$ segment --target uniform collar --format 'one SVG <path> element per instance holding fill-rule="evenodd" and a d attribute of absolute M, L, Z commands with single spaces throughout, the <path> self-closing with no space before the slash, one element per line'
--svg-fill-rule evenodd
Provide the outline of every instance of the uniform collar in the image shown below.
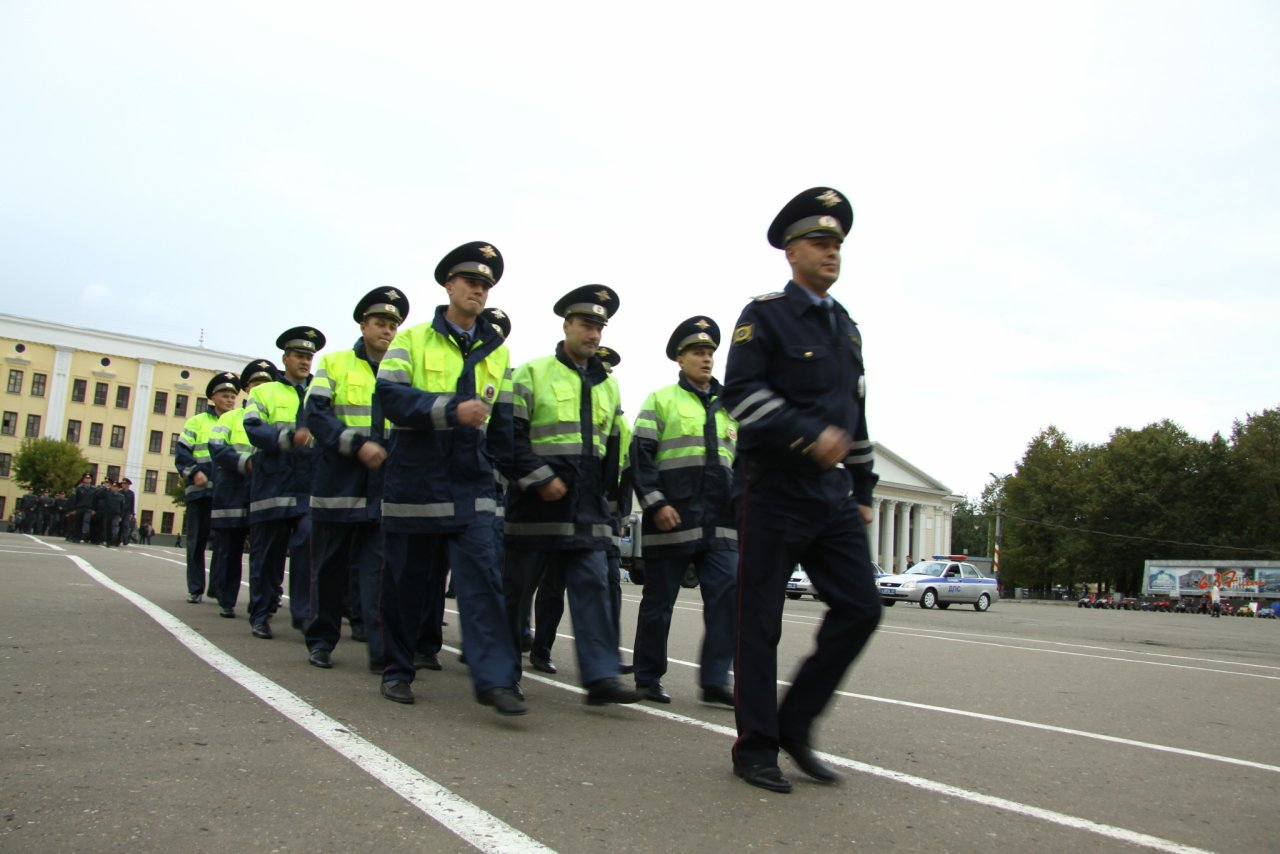
<path fill-rule="evenodd" d="M 818 297 L 806 288 L 791 280 L 784 289 L 788 304 L 794 315 L 799 316 L 807 310 L 823 305 L 824 299 Z M 828 294 L 827 300 L 838 315 L 842 315 L 852 320 L 847 311 L 840 303 Z"/>
<path fill-rule="evenodd" d="M 721 384 L 712 376 L 707 390 L 705 391 L 699 389 L 691 383 L 685 375 L 681 372 L 678 377 L 678 385 L 682 388 L 692 393 L 708 400 L 721 396 L 722 390 Z"/>
<path fill-rule="evenodd" d="M 606 380 L 609 376 L 598 356 L 594 355 L 590 358 L 584 368 L 580 368 L 574 360 L 565 353 L 563 340 L 557 343 L 555 353 L 556 359 L 576 373 L 580 373 L 594 384 L 598 384 Z"/>

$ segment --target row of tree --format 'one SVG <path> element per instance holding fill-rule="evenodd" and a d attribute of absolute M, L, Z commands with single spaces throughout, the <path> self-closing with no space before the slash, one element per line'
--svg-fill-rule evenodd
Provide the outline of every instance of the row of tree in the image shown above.
<path fill-rule="evenodd" d="M 1260 560 L 1280 557 L 1280 410 L 1265 410 L 1235 423 L 1229 437 L 1216 434 L 1207 441 L 1193 437 L 1168 419 L 1140 429 L 1118 429 L 1104 445 L 1076 443 L 1052 425 L 1033 438 L 1013 474 L 989 482 L 978 500 L 966 499 L 957 510 L 953 526 L 953 548 L 973 554 L 991 554 L 997 514 L 1002 516 L 1001 581 L 1005 587 L 1024 587 L 1046 594 L 1061 586 L 1077 588 L 1089 583 L 1101 589 L 1137 594 L 1146 559 Z"/>

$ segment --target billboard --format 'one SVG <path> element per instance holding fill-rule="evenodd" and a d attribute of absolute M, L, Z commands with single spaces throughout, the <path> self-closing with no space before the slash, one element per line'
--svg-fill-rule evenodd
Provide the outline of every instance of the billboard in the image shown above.
<path fill-rule="evenodd" d="M 1280 561 L 1202 561 L 1176 560 L 1164 561 L 1145 561 L 1142 594 L 1177 598 L 1185 596 L 1206 596 L 1216 585 L 1224 598 L 1280 599 Z"/>

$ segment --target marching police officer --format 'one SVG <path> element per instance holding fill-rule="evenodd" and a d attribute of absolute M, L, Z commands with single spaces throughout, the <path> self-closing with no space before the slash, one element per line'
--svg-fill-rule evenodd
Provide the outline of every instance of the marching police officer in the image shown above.
<path fill-rule="evenodd" d="M 447 293 L 447 303 L 437 307 L 431 321 L 398 333 L 380 366 L 376 385 L 387 417 L 396 425 L 387 466 L 383 513 L 386 542 L 385 608 L 383 613 L 388 661 L 380 690 L 385 698 L 402 703 L 413 703 L 414 646 L 424 619 L 438 620 L 445 571 L 452 570 L 471 679 L 477 701 L 504 715 L 524 715 L 528 710 L 517 688 L 520 661 L 509 645 L 495 545 L 496 489 L 495 467 L 509 468 L 512 445 L 510 360 L 503 339 L 483 313 L 490 289 L 500 280 L 504 267 L 502 254 L 489 242 L 470 242 L 450 251 L 438 264 L 434 276 Z"/>
<path fill-rule="evenodd" d="M 253 449 L 243 425 L 246 409 L 243 404 L 221 414 L 209 438 L 210 457 L 217 471 L 212 498 L 211 526 L 214 543 L 210 583 L 211 594 L 218 599 L 220 617 L 233 618 L 242 578 L 242 558 L 249 529 L 250 477 Z M 239 375 L 228 373 L 222 375 L 225 384 L 234 379 L 236 391 L 248 392 L 261 383 L 276 381 L 276 367 L 267 359 L 257 359 L 246 364 Z"/>
<path fill-rule="evenodd" d="M 386 667 L 378 603 L 384 550 L 380 521 L 388 427 L 375 386 L 378 367 L 409 310 L 409 300 L 393 287 L 374 288 L 359 300 L 352 314 L 362 333 L 352 348 L 324 355 L 306 396 L 306 422 L 319 449 L 311 496 L 312 546 L 311 620 L 304 633 L 312 666 L 332 668 L 331 654 L 340 639 L 343 604 L 352 589 L 350 573 L 356 574 L 350 622 L 365 629 L 369 667 L 380 672 Z"/>
<path fill-rule="evenodd" d="M 669 338 L 665 354 L 681 367 L 677 383 L 650 393 L 637 417 L 631 448 L 631 471 L 644 513 L 642 534 L 646 567 L 634 648 L 636 686 L 647 699 L 666 704 L 672 699 L 660 682 L 667 669 L 667 645 L 673 608 L 688 566 L 695 566 L 703 600 L 704 638 L 701 651 L 699 682 L 703 700 L 733 706 L 733 696 L 728 686 L 735 640 L 737 552 L 737 532 L 732 510 L 733 467 L 737 425 L 724 409 L 720 383 L 713 377 L 714 353 L 720 342 L 719 327 L 709 316 L 695 316 L 680 323 Z"/>
<path fill-rule="evenodd" d="M 275 381 L 256 386 L 250 393 L 242 423 L 252 445 L 260 451 L 253 458 L 250 488 L 250 622 L 253 636 L 268 640 L 274 636 L 269 623 L 281 599 L 286 553 L 289 559 L 290 573 L 289 590 L 292 627 L 303 631 L 309 612 L 310 586 L 310 522 L 309 503 L 313 468 L 310 430 L 305 425 L 304 395 L 310 381 L 313 356 L 325 345 L 325 336 L 313 327 L 297 326 L 282 333 L 275 342 L 282 352 L 283 373 Z"/>
<path fill-rule="evenodd" d="M 80 542 L 88 539 L 92 514 L 94 489 L 91 473 L 85 472 L 75 488 L 69 503 L 72 514 L 68 524 L 67 541 Z"/>
<path fill-rule="evenodd" d="M 555 304 L 554 312 L 563 319 L 564 338 L 552 354 L 519 366 L 514 375 L 515 455 L 512 490 L 508 497 L 506 558 L 510 585 L 506 591 L 512 648 L 518 651 L 521 638 L 517 607 L 523 594 L 536 586 L 546 572 L 556 573 L 565 584 L 573 617 L 579 668 L 589 704 L 636 703 L 641 695 L 619 683 L 617 627 L 611 613 L 606 552 L 614 537 L 614 524 L 608 501 L 617 499 L 622 458 L 622 412 L 617 382 L 607 373 L 597 353 L 603 328 L 618 309 L 619 300 L 609 287 L 587 284 L 568 293 Z"/>
<path fill-rule="evenodd" d="M 834 783 L 839 776 L 819 759 L 811 747 L 812 725 L 878 624 L 881 608 L 870 559 L 866 526 L 871 520 L 872 491 L 876 481 L 864 407 L 865 387 L 861 334 L 845 309 L 828 294 L 840 274 L 841 246 L 854 218 L 851 205 L 836 189 L 817 187 L 800 193 L 780 211 L 768 230 L 769 244 L 784 251 L 792 274 L 783 291 L 758 297 L 743 310 L 733 334 L 723 398 L 740 427 L 736 487 L 740 503 L 739 631 L 736 667 L 738 737 L 732 752 L 735 773 L 750 784 L 780 793 L 792 790 L 776 763 L 779 749 L 788 753 L 804 773 L 821 782 Z M 777 703 L 777 651 L 787 579 L 795 564 L 802 563 L 830 608 L 817 635 L 816 649 L 802 665 L 782 703 Z"/>
<path fill-rule="evenodd" d="M 208 449 L 208 438 L 220 414 L 234 407 L 235 391 L 230 392 L 231 402 L 214 400 L 215 388 L 221 388 L 224 398 L 226 394 L 226 383 L 218 383 L 223 374 L 216 374 L 207 384 L 205 398 L 214 405 L 212 409 L 202 406 L 200 411 L 186 421 L 177 445 L 175 464 L 186 484 L 185 492 L 186 508 L 185 520 L 188 602 L 193 604 L 201 601 L 206 590 L 205 553 L 208 544 L 212 506 L 212 480 L 214 473 Z"/>

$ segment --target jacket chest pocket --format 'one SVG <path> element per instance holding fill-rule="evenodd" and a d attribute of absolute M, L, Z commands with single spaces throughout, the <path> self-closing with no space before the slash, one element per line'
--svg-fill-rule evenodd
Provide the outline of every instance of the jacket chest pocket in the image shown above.
<path fill-rule="evenodd" d="M 580 401 L 579 394 L 580 382 L 556 381 L 551 384 L 551 393 L 554 404 L 556 421 L 564 423 L 577 423 L 580 419 Z"/>
<path fill-rule="evenodd" d="M 782 357 L 779 361 L 777 369 L 781 387 L 789 390 L 820 391 L 829 388 L 836 378 L 836 358 L 830 347 L 822 345 L 787 345 L 782 350 Z"/>
<path fill-rule="evenodd" d="M 434 393 L 450 392 L 454 390 L 453 384 L 449 382 L 446 371 L 446 362 L 443 351 L 430 347 L 423 355 L 422 365 L 423 375 L 425 382 L 425 390 Z"/>
<path fill-rule="evenodd" d="M 706 409 L 700 401 L 692 400 L 687 397 L 682 397 L 676 400 L 676 411 L 679 423 L 680 436 L 699 436 L 703 435 L 705 425 Z"/>

